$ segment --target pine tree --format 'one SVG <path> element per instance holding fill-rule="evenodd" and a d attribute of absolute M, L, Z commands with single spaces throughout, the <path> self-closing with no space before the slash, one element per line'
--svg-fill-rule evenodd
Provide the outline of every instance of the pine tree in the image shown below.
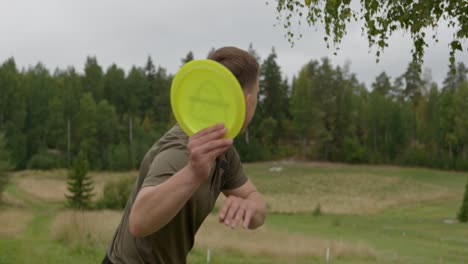
<path fill-rule="evenodd" d="M 153 122 L 154 118 L 152 114 L 154 110 L 154 103 L 157 89 L 155 81 L 156 75 L 157 74 L 156 69 L 151 57 L 149 56 L 146 63 L 144 70 L 145 85 L 143 91 L 144 89 L 144 95 L 139 98 L 141 107 L 142 108 L 141 112 L 144 116 L 150 118 Z M 130 76 L 127 78 L 130 79 Z"/>
<path fill-rule="evenodd" d="M 282 135 L 282 125 L 288 111 L 287 107 L 287 87 L 285 87 L 281 74 L 281 70 L 276 60 L 277 56 L 274 47 L 265 61 L 261 64 L 260 81 L 260 89 L 259 93 L 260 97 L 259 104 L 263 112 L 264 118 L 272 117 L 276 126 L 272 129 L 274 129 L 270 144 L 277 148 L 277 146 L 279 139 Z"/>
<path fill-rule="evenodd" d="M 166 68 L 159 67 L 156 74 L 154 82 L 155 91 L 154 92 L 155 95 L 153 103 L 154 119 L 158 125 L 158 127 L 164 127 L 168 125 L 170 121 L 171 116 L 172 116 L 171 112 L 170 99 L 170 89 L 172 81 L 172 76 L 167 74 Z"/>
<path fill-rule="evenodd" d="M 454 129 L 455 135 L 459 143 L 457 147 L 457 154 L 459 161 L 456 169 L 468 169 L 468 162 L 466 162 L 468 159 L 468 118 L 466 118 L 466 114 L 468 110 L 468 82 L 460 84 L 454 94 L 453 101 L 454 113 Z"/>
<path fill-rule="evenodd" d="M 75 70 L 74 68 L 68 68 L 64 75 L 62 76 L 64 84 L 63 97 L 64 112 L 64 116 L 66 120 L 66 153 L 67 167 L 69 168 L 72 163 L 72 149 L 75 145 L 74 142 L 77 142 L 79 137 L 78 129 L 79 127 L 80 103 L 81 100 L 77 100 L 76 98 L 82 98 L 84 90 L 81 77 Z"/>
<path fill-rule="evenodd" d="M 56 95 L 52 97 L 49 103 L 48 108 L 47 131 L 47 135 L 46 141 L 48 146 L 52 148 L 57 149 L 64 150 L 66 139 L 63 135 L 66 135 L 66 129 L 65 108 L 64 101 L 61 95 L 56 94 Z"/>
<path fill-rule="evenodd" d="M 290 108 L 293 118 L 293 123 L 296 129 L 298 138 L 301 142 L 301 155 L 306 156 L 309 149 L 308 142 L 312 139 L 316 139 L 317 131 L 321 131 L 319 116 L 318 104 L 315 97 L 313 95 L 313 79 L 319 63 L 311 61 L 301 69 L 297 77 L 293 82 L 292 104 Z"/>
<path fill-rule="evenodd" d="M 384 96 L 388 95 L 391 92 L 392 88 L 391 84 L 390 79 L 386 73 L 384 72 L 383 72 L 378 76 L 377 76 L 375 80 L 372 84 L 372 91 L 380 94 Z"/>
<path fill-rule="evenodd" d="M 25 123 L 24 130 L 25 128 L 27 154 L 30 158 L 44 149 L 46 145 L 47 129 L 47 121 L 49 117 L 49 109 L 48 105 L 51 97 L 52 97 L 52 87 L 54 87 L 53 77 L 50 74 L 46 67 L 39 62 L 34 68 L 30 68 L 26 73 L 23 85 L 25 85 L 27 95 L 27 99 Z"/>
<path fill-rule="evenodd" d="M 460 222 L 468 222 L 468 181 L 465 188 L 465 192 L 461 207 L 457 217 Z"/>
<path fill-rule="evenodd" d="M 27 90 L 24 84 L 24 76 L 18 70 L 15 62 L 13 58 L 10 58 L 0 66 L 0 126 L 3 131 L 4 129 L 6 149 L 10 155 L 10 162 L 13 168 L 25 168 L 28 159 L 27 146 L 27 135 L 25 131 L 27 112 Z"/>
<path fill-rule="evenodd" d="M 80 107 L 78 121 L 78 127 L 77 132 L 79 133 L 80 141 L 80 150 L 83 151 L 86 156 L 91 162 L 91 166 L 95 168 L 99 166 L 100 158 L 100 154 L 96 147 L 98 144 L 98 127 L 96 118 L 98 109 L 97 110 L 97 105 L 91 93 L 84 93 L 80 101 Z"/>
<path fill-rule="evenodd" d="M 337 129 L 337 119 L 338 114 L 337 103 L 337 96 L 342 90 L 340 84 L 337 80 L 337 74 L 331 62 L 328 58 L 322 58 L 322 64 L 317 69 L 316 74 L 313 79 L 313 96 L 318 105 L 317 109 L 318 109 L 320 117 L 320 121 L 315 125 L 319 127 L 316 141 L 320 158 L 324 158 L 328 160 L 335 160 L 336 138 L 335 137 Z"/>
<path fill-rule="evenodd" d="M 90 207 L 91 198 L 94 194 L 93 195 L 94 184 L 90 176 L 87 174 L 89 166 L 85 153 L 81 150 L 78 155 L 74 161 L 71 170 L 69 171 L 67 184 L 70 195 L 65 195 L 68 201 L 68 206 L 72 208 L 81 209 Z"/>
<path fill-rule="evenodd" d="M 423 81 L 421 78 L 418 67 L 419 67 L 416 63 L 412 62 L 408 65 L 408 67 L 406 71 L 402 76 L 405 86 L 403 92 L 405 99 L 410 101 L 414 104 L 412 105 L 417 105 L 423 94 Z"/>
<path fill-rule="evenodd" d="M 102 100 L 97 106 L 96 117 L 95 115 L 97 127 L 96 139 L 99 144 L 94 145 L 100 155 L 99 156 L 101 168 L 109 168 L 111 163 L 109 155 L 109 150 L 113 144 L 118 144 L 118 132 L 115 128 L 119 127 L 118 117 L 114 106 L 110 104 L 107 100 Z"/>
<path fill-rule="evenodd" d="M 189 51 L 189 52 L 185 57 L 181 59 L 182 65 L 182 66 L 187 63 L 193 60 L 194 60 L 194 55 L 192 51 Z"/>
<path fill-rule="evenodd" d="M 117 113 L 120 121 L 123 117 L 127 111 L 129 107 L 129 100 L 128 95 L 126 92 L 125 71 L 121 68 L 115 64 L 112 64 L 107 70 L 103 80 L 105 99 L 116 107 Z M 97 101 L 101 101 L 96 99 L 96 97 L 93 98 Z"/>
<path fill-rule="evenodd" d="M 85 64 L 83 80 L 83 84 L 85 92 L 91 92 L 93 96 L 96 100 L 100 100 L 104 98 L 108 99 L 109 94 L 106 94 L 106 92 L 102 82 L 104 76 L 103 71 L 101 67 L 98 63 L 96 57 L 87 57 Z"/>
<path fill-rule="evenodd" d="M 449 91 L 453 91 L 462 83 L 466 81 L 467 81 L 468 75 L 468 70 L 462 61 L 461 63 L 459 63 L 457 68 L 455 72 L 452 71 L 452 69 L 449 70 L 445 79 L 443 83 L 443 89 L 441 89 L 445 92 Z"/>
<path fill-rule="evenodd" d="M 253 48 L 253 44 L 251 43 L 250 42 L 248 49 L 248 53 L 254 57 L 259 64 L 261 63 L 261 59 L 256 50 Z"/>

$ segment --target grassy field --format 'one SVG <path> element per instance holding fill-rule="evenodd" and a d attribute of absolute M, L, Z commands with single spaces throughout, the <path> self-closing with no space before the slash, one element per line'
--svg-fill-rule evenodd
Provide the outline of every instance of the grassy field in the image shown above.
<path fill-rule="evenodd" d="M 245 165 L 245 170 L 268 201 L 269 214 L 265 226 L 255 231 L 231 230 L 217 223 L 216 214 L 210 215 L 197 234 L 195 247 L 189 256 L 188 263 L 206 263 L 206 256 L 209 248 L 212 263 L 326 263 L 326 251 L 330 252 L 330 263 L 468 263 L 468 225 L 453 222 L 459 208 L 468 174 L 415 168 L 404 168 L 388 166 L 358 166 L 324 163 L 269 162 Z M 117 211 L 72 211 L 64 208 L 64 193 L 66 189 L 66 171 L 23 171 L 15 173 L 5 195 L 6 204 L 0 208 L 0 263 L 100 263 L 108 242 L 120 220 L 121 213 Z M 96 199 L 100 197 L 104 183 L 123 177 L 135 177 L 136 172 L 120 173 L 100 172 L 91 174 L 96 183 Z M 314 214 L 318 207 L 321 215 Z"/>

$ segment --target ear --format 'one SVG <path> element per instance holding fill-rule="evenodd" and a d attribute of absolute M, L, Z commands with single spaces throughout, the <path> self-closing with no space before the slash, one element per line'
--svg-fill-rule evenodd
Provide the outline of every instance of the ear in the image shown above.
<path fill-rule="evenodd" d="M 248 107 L 249 103 L 250 105 L 251 99 L 252 94 L 248 92 L 244 92 L 244 95 L 246 107 Z"/>

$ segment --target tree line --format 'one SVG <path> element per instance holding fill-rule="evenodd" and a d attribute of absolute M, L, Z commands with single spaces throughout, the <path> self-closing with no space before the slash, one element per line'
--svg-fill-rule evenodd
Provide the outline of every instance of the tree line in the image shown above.
<path fill-rule="evenodd" d="M 433 167 L 447 169 L 468 170 L 468 84 L 467 80 L 468 70 L 463 63 L 458 63 L 456 72 L 449 70 L 442 86 L 438 87 L 428 74 L 419 74 L 419 66 L 411 62 L 402 75 L 392 80 L 384 71 L 378 75 L 370 87 L 366 87 L 349 69 L 349 65 L 333 66 L 328 58 L 308 61 L 291 81 L 285 78 L 277 61 L 277 55 L 274 48 L 266 59 L 261 59 L 250 45 L 249 52 L 257 58 L 261 66 L 259 103 L 256 114 L 248 130 L 236 138 L 235 144 L 243 160 L 248 162 L 289 157 L 355 163 L 395 164 Z M 164 132 L 175 124 L 170 105 L 170 87 L 173 77 L 165 68 L 155 66 L 150 56 L 143 67 L 134 66 L 127 72 L 114 63 L 104 70 L 95 57 L 87 57 L 82 74 L 71 67 L 51 72 L 42 64 L 20 70 L 12 57 L 0 65 L 0 129 L 11 166 L 16 169 L 70 167 L 72 159 L 81 151 L 88 161 L 90 169 L 125 170 L 137 168 L 144 154 Z M 193 53 L 189 52 L 182 60 L 183 64 L 193 59 Z"/>

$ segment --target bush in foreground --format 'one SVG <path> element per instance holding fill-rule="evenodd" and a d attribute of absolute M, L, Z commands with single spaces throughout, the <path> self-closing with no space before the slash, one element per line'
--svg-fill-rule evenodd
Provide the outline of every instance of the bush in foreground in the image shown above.
<path fill-rule="evenodd" d="M 102 198 L 96 202 L 96 207 L 102 209 L 104 208 L 109 209 L 123 209 L 127 202 L 128 198 L 131 193 L 135 180 L 132 176 L 131 178 L 123 178 L 116 181 L 112 181 L 105 184 Z"/>
<path fill-rule="evenodd" d="M 460 222 L 468 222 L 468 181 L 465 188 L 465 192 L 461 207 L 457 217 Z"/>

